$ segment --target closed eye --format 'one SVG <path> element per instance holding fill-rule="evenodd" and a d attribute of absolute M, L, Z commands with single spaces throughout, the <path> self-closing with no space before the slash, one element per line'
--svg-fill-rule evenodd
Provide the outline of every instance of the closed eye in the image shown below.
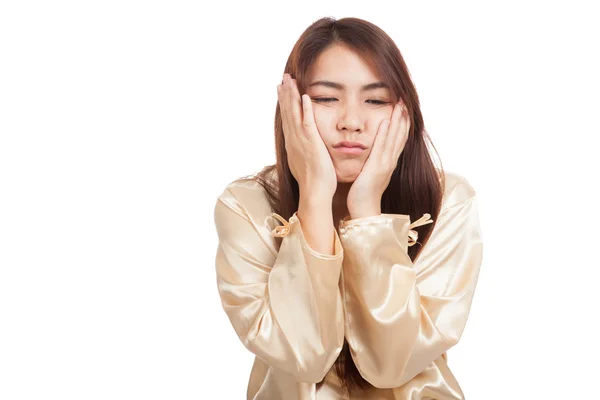
<path fill-rule="evenodd" d="M 333 101 L 337 101 L 337 99 L 335 98 L 314 98 L 313 100 L 317 102 L 319 102 L 328 103 Z M 378 100 L 374 100 L 370 99 L 365 101 L 370 102 L 374 102 L 371 104 L 377 104 L 379 105 L 388 104 L 388 102 Z"/>

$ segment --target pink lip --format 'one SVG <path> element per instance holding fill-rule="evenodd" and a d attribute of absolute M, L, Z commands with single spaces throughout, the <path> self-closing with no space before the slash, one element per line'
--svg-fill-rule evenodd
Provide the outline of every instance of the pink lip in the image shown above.
<path fill-rule="evenodd" d="M 365 150 L 359 147 L 353 147 L 339 146 L 341 147 L 337 147 L 336 150 L 342 153 L 356 155 L 361 153 Z"/>

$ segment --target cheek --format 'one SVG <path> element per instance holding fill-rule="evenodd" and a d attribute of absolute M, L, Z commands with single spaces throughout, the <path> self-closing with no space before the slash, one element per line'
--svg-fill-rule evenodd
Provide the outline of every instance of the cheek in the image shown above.
<path fill-rule="evenodd" d="M 367 130 L 369 134 L 368 136 L 369 146 L 370 147 L 372 146 L 377 136 L 381 125 L 384 120 L 390 120 L 390 116 L 386 114 L 381 114 L 369 120 L 369 127 Z"/>
<path fill-rule="evenodd" d="M 316 107 L 318 108 L 313 108 L 313 113 L 315 122 L 319 128 L 319 126 L 327 127 L 334 119 L 334 117 L 331 112 L 328 112 L 321 107 Z"/>
<path fill-rule="evenodd" d="M 330 143 L 332 140 L 336 140 L 336 138 L 331 136 L 335 134 L 336 127 L 334 118 L 326 113 L 318 112 L 315 109 L 314 114 L 315 125 L 321 136 L 326 143 Z"/>

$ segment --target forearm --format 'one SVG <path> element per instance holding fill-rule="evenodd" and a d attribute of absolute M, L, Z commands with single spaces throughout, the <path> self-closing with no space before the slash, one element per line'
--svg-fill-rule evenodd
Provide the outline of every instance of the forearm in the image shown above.
<path fill-rule="evenodd" d="M 329 200 L 317 197 L 306 198 L 301 195 L 297 215 L 302 227 L 308 245 L 316 252 L 328 255 L 334 255 L 335 233 L 335 229 L 333 224 L 332 203 L 331 198 Z"/>

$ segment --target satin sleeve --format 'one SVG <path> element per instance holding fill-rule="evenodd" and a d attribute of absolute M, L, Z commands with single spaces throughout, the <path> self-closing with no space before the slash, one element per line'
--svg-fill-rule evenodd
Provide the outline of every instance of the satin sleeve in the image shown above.
<path fill-rule="evenodd" d="M 242 204 L 229 194 L 218 197 L 214 210 L 214 219 L 219 240 L 216 258 L 217 285 L 223 308 L 243 345 L 267 364 L 293 375 L 297 381 L 317 383 L 322 380 L 342 350 L 344 334 L 343 308 L 339 284 L 343 255 L 343 251 L 339 236 L 335 233 L 334 255 L 321 254 L 310 247 L 306 241 L 301 225 L 296 213 L 290 218 L 277 254 L 267 243 L 273 238 L 264 235 Z"/>
<path fill-rule="evenodd" d="M 361 375 L 377 388 L 392 388 L 404 385 L 459 341 L 466 324 L 482 261 L 482 241 L 475 193 L 470 197 L 440 212 L 431 236 L 414 264 L 407 253 L 409 239 L 415 232 L 410 230 L 410 215 L 384 214 L 345 221 L 345 225 L 340 228 L 340 237 L 345 250 L 346 260 L 342 276 L 346 310 L 346 333 L 352 357 Z"/>

